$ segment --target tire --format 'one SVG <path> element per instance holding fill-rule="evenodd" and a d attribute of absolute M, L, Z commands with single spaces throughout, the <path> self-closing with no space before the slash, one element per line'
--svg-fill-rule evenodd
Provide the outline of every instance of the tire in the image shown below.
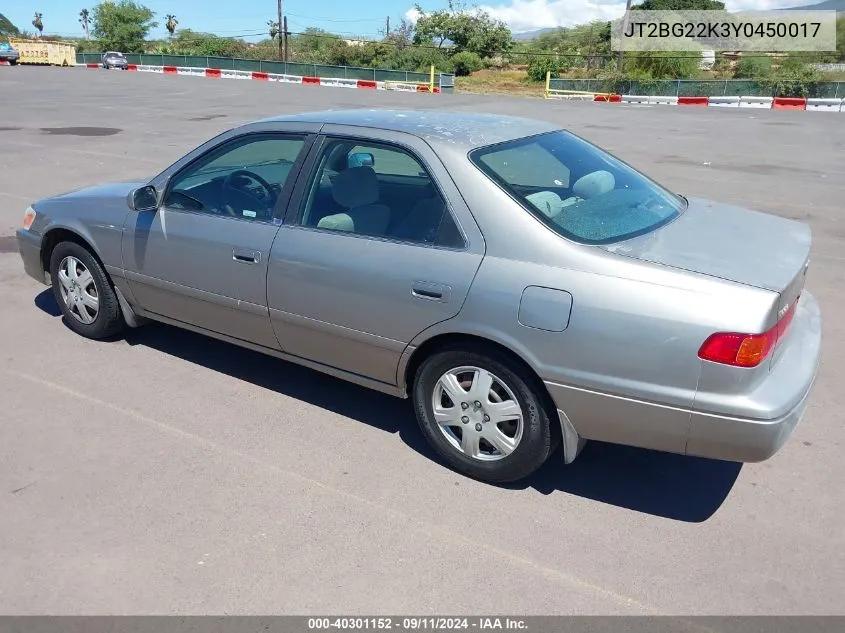
<path fill-rule="evenodd" d="M 464 346 L 446 349 L 432 355 L 421 364 L 414 378 L 413 401 L 418 423 L 428 443 L 451 468 L 472 478 L 490 483 L 508 483 L 526 478 L 542 466 L 557 444 L 551 429 L 550 419 L 535 379 L 505 355 L 491 349 Z M 488 373 L 493 384 L 483 397 L 478 396 L 484 389 L 462 393 L 453 392 L 463 403 L 455 402 L 441 386 L 440 378 L 451 374 L 456 379 L 453 388 L 463 380 L 464 388 L 472 381 L 472 390 L 479 374 L 476 370 Z M 513 409 L 518 406 L 521 424 L 513 420 L 499 424 L 495 421 L 506 408 Z M 438 413 L 442 420 L 457 420 L 460 424 L 440 424 L 435 415 L 435 396 L 441 406 Z M 476 456 L 468 456 L 466 448 L 479 450 Z M 495 440 L 504 450 L 494 446 L 487 437 Z M 479 439 L 477 447 L 473 439 L 473 430 Z M 503 436 L 508 436 L 508 442 L 502 443 Z M 464 433 L 469 433 L 465 446 Z"/>
<path fill-rule="evenodd" d="M 14 60 L 9 60 L 10 67 L 11 66 L 16 66 L 18 62 L 18 60 L 16 59 Z"/>
<path fill-rule="evenodd" d="M 108 338 L 122 331 L 125 325 L 117 297 L 104 269 L 88 249 L 74 242 L 60 242 L 53 250 L 50 263 L 50 272 L 54 296 L 63 314 L 66 325 L 77 334 L 90 339 L 99 340 Z M 76 278 L 68 275 L 69 267 L 74 261 Z M 65 295 L 72 297 L 79 297 L 79 301 L 66 300 Z M 65 290 L 66 280 L 70 280 L 71 290 Z M 96 300 L 96 311 L 91 307 L 93 303 L 92 298 Z M 90 279 L 86 276 L 84 271 L 90 272 Z"/>

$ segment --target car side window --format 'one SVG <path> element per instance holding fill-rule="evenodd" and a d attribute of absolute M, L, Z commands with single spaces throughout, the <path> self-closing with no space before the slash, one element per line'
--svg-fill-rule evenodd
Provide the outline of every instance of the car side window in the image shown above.
<path fill-rule="evenodd" d="M 305 144 L 304 136 L 276 135 L 251 135 L 227 143 L 199 159 L 174 177 L 168 189 L 164 203 L 167 208 L 266 222 L 273 220 L 274 210 L 278 198 L 289 178 L 292 168 Z"/>
<path fill-rule="evenodd" d="M 463 238 L 442 195 L 420 160 L 407 150 L 387 144 L 356 142 L 338 139 L 326 141 L 317 162 L 315 171 L 304 198 L 300 225 L 317 229 L 386 238 L 409 242 L 459 248 L 464 245 Z"/>

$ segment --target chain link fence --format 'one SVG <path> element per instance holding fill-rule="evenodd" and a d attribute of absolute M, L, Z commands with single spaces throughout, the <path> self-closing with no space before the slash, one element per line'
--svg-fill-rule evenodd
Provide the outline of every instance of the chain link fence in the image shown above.
<path fill-rule="evenodd" d="M 126 60 L 131 64 L 157 66 L 172 66 L 194 68 L 209 68 L 225 70 L 237 70 L 338 79 L 337 78 L 416 83 L 428 83 L 431 74 L 407 71 L 312 64 L 204 56 L 169 55 L 163 54 L 126 54 Z M 76 53 L 77 64 L 101 63 L 101 53 Z M 439 72 L 435 77 L 435 85 L 439 84 Z"/>
<path fill-rule="evenodd" d="M 605 93 L 647 96 L 754 96 L 772 97 L 774 90 L 772 84 L 740 79 L 728 80 L 690 80 L 620 81 L 589 79 L 585 80 L 565 79 L 551 79 L 549 87 L 551 90 L 572 91 L 580 91 L 588 93 Z M 845 82 L 805 83 L 808 98 L 845 98 Z"/>

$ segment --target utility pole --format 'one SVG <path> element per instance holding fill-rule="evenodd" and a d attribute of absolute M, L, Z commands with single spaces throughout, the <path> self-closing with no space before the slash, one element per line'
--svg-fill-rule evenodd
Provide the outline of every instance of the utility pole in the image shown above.
<path fill-rule="evenodd" d="M 629 22 L 632 0 L 627 0 L 622 29 L 622 36 L 620 39 L 620 49 L 618 53 L 617 64 L 617 71 L 621 73 L 623 69 L 624 39 L 624 33 L 626 33 Z"/>
<path fill-rule="evenodd" d="M 277 0 L 278 14 L 278 27 L 279 31 L 278 37 L 279 55 L 279 59 L 282 60 L 284 59 L 283 52 L 283 37 L 282 26 L 283 22 L 282 15 L 282 0 Z M 286 33 L 286 28 L 284 30 Z"/>
<path fill-rule="evenodd" d="M 287 18 L 288 17 L 284 16 L 283 21 L 284 27 L 283 31 L 284 39 L 284 61 L 287 62 L 288 60 L 288 31 Z"/>
<path fill-rule="evenodd" d="M 387 16 L 386 21 L 386 27 L 385 36 L 389 36 L 390 34 L 390 16 Z"/>

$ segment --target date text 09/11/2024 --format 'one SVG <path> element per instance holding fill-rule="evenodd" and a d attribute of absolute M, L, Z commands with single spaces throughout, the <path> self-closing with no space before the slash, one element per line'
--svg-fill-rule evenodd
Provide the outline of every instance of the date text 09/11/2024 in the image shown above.
<path fill-rule="evenodd" d="M 348 618 L 340 617 L 309 618 L 307 624 L 308 630 L 382 630 L 413 631 L 424 630 L 435 631 L 458 630 L 526 630 L 527 626 L 524 620 L 511 618 L 489 617 L 468 618 L 464 617 L 453 618 L 435 617 L 407 617 L 403 618 L 379 617 L 352 617 Z"/>

